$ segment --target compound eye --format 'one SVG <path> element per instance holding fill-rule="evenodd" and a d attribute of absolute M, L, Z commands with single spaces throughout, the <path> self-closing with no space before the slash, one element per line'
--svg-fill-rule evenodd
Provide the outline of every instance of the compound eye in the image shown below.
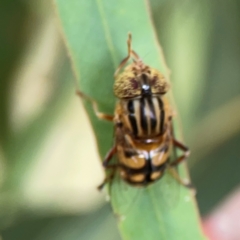
<path fill-rule="evenodd" d="M 153 79 L 150 80 L 150 84 L 151 86 L 155 86 L 157 83 L 157 76 L 154 76 Z"/>
<path fill-rule="evenodd" d="M 141 95 L 141 90 L 140 85 L 138 81 L 135 77 L 135 75 L 131 72 L 123 72 L 123 73 L 119 75 L 115 81 L 114 88 L 114 94 L 119 98 L 130 98 L 135 97 Z"/>
<path fill-rule="evenodd" d="M 166 80 L 162 74 L 158 71 L 154 69 L 151 69 L 150 79 L 150 83 L 152 91 L 152 93 L 160 94 L 164 94 L 168 91 L 169 87 L 168 82 L 167 84 Z"/>
<path fill-rule="evenodd" d="M 136 79 L 132 79 L 130 80 L 132 88 L 133 89 L 135 90 L 139 88 L 139 84 L 137 80 Z"/>

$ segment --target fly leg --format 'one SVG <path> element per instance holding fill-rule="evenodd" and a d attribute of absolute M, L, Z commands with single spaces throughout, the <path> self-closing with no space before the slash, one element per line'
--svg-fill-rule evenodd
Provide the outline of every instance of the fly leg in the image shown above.
<path fill-rule="evenodd" d="M 175 168 L 170 165 L 170 167 L 168 169 L 171 175 L 173 176 L 175 180 L 183 186 L 191 190 L 192 190 L 192 191 L 194 194 L 195 196 L 196 192 L 196 191 L 194 187 L 190 181 L 186 179 L 182 179 L 179 174 L 176 170 Z"/>
<path fill-rule="evenodd" d="M 100 191 L 104 188 L 104 187 L 106 183 L 111 182 L 115 174 L 115 171 L 118 166 L 117 165 L 113 165 L 110 167 L 110 166 L 106 168 L 110 168 L 112 169 L 112 172 L 106 177 L 105 178 L 101 184 L 96 188 Z"/>
<path fill-rule="evenodd" d="M 110 161 L 114 155 L 115 153 L 116 155 L 117 147 L 114 145 L 108 152 L 105 157 L 103 163 L 103 167 L 106 169 L 112 169 L 111 173 L 106 177 L 102 183 L 102 185 L 101 183 L 98 187 L 97 186 L 98 190 L 102 190 L 105 185 L 107 182 L 111 182 L 112 178 L 113 179 L 115 172 L 115 171 L 118 166 L 117 164 L 109 164 Z"/>
<path fill-rule="evenodd" d="M 170 165 L 172 166 L 176 166 L 183 161 L 186 160 L 190 153 L 189 149 L 185 145 L 173 138 L 173 143 L 174 147 L 181 149 L 184 153 L 179 157 L 172 162 L 171 163 Z"/>
<path fill-rule="evenodd" d="M 77 90 L 76 93 L 79 97 L 88 101 L 91 103 L 95 114 L 99 119 L 108 121 L 113 122 L 114 116 L 112 115 L 106 114 L 99 111 L 98 106 L 96 101 L 95 101 L 90 97 L 81 92 L 82 91 Z"/>
<path fill-rule="evenodd" d="M 109 164 L 109 162 L 117 151 L 117 148 L 115 144 L 108 152 L 105 157 L 103 163 L 103 167 L 106 168 Z"/>
<path fill-rule="evenodd" d="M 194 194 L 196 192 L 195 188 L 189 180 L 182 179 L 179 174 L 177 170 L 174 168 L 179 164 L 185 160 L 189 156 L 190 152 L 188 148 L 180 142 L 175 139 L 173 139 L 173 143 L 175 147 L 181 149 L 184 153 L 179 157 L 172 162 L 170 164 L 169 169 L 171 174 L 180 184 L 189 189 L 193 190 Z"/>

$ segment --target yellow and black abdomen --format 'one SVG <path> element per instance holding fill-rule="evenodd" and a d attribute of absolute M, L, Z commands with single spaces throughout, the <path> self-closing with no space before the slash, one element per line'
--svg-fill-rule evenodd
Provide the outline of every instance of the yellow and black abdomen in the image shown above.
<path fill-rule="evenodd" d="M 157 96 L 152 96 L 148 97 L 144 97 L 133 99 L 121 100 L 120 104 L 123 110 L 122 113 L 121 120 L 124 126 L 131 132 L 134 137 L 141 138 L 151 137 L 163 134 L 166 129 L 166 125 L 168 117 L 168 112 L 166 108 L 166 102 L 163 97 Z"/>
<path fill-rule="evenodd" d="M 142 149 L 134 147 L 133 146 L 128 148 L 118 145 L 117 151 L 119 167 L 120 167 L 120 176 L 127 182 L 132 185 L 139 186 L 145 186 L 161 178 L 167 166 L 169 158 L 170 150 L 170 142 L 165 143 L 161 144 L 149 151 Z"/>

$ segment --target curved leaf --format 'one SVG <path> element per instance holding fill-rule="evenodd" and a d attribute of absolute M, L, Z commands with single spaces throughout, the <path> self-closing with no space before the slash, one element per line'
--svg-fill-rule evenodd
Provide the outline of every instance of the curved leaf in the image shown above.
<path fill-rule="evenodd" d="M 131 1 L 123 0 L 112 2 L 105 0 L 90 0 L 86 1 L 80 0 L 55 0 L 56 6 L 68 51 L 72 62 L 78 85 L 80 86 L 81 91 L 95 99 L 99 104 L 102 111 L 109 113 L 113 113 L 115 99 L 112 92 L 113 82 L 113 74 L 121 60 L 125 57 L 127 52 L 126 45 L 127 34 L 130 30 L 133 36 L 133 47 L 147 64 L 158 69 L 168 77 L 168 70 L 165 64 L 159 44 L 155 34 L 153 25 L 150 17 L 148 5 L 147 1 Z M 189 192 L 185 189 L 181 189 L 178 205 L 169 210 L 168 206 L 158 193 L 164 191 L 167 181 L 165 176 L 161 181 L 141 191 L 136 201 L 134 199 L 136 189 L 130 188 L 125 196 L 133 201 L 133 206 L 119 222 L 119 226 L 123 239 L 139 240 L 144 239 L 182 239 L 186 240 L 199 239 L 204 239 L 200 229 L 198 215 L 194 201 Z M 113 126 L 109 123 L 100 121 L 96 118 L 90 105 L 86 102 L 86 108 L 96 135 L 100 155 L 102 159 L 111 146 L 113 134 Z M 127 202 L 124 202 L 126 198 L 117 197 L 123 189 L 120 188 L 121 184 L 114 186 L 114 191 L 111 196 L 114 212 L 118 215 L 122 214 L 121 208 Z M 185 168 L 181 167 L 180 171 L 183 176 L 187 174 Z"/>

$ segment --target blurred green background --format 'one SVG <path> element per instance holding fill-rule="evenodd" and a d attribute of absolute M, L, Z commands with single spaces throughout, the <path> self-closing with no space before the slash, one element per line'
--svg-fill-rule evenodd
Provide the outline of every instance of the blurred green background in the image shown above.
<path fill-rule="evenodd" d="M 103 179 L 103 174 L 97 154 L 94 137 L 81 103 L 74 93 L 75 89 L 69 61 L 57 27 L 58 22 L 49 1 L 3 0 L 0 3 L 0 176 L 1 182 L 0 205 L 0 219 L 1 237 L 5 240 L 45 240 L 106 239 L 104 240 L 120 239 L 109 205 L 105 202 L 104 193 L 97 192 L 96 187 Z M 185 141 L 190 147 L 191 153 L 188 163 L 192 180 L 198 191 L 197 197 L 201 214 L 206 215 L 213 209 L 230 193 L 239 186 L 240 178 L 239 170 L 240 166 L 240 66 L 240 2 L 236 0 L 224 1 L 150 0 L 154 23 L 170 69 L 173 92 L 178 106 L 183 126 Z"/>

